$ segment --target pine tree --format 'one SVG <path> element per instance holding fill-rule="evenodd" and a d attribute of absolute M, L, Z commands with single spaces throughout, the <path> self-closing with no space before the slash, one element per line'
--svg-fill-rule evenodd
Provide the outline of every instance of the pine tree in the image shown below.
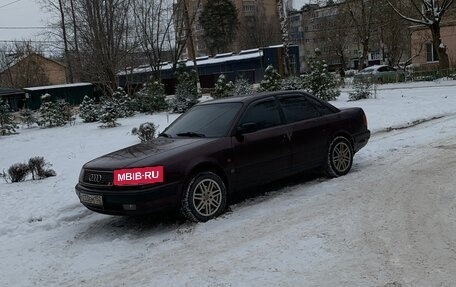
<path fill-rule="evenodd" d="M 117 108 L 114 102 L 112 101 L 104 101 L 100 108 L 99 122 L 103 123 L 102 127 L 115 127 L 119 124 L 116 122 L 119 117 L 119 113 Z"/>
<path fill-rule="evenodd" d="M 213 91 L 211 92 L 211 96 L 215 98 L 222 98 L 231 96 L 234 88 L 234 84 L 230 81 L 226 83 L 226 78 L 224 74 L 220 74 L 218 78 L 216 83 L 215 83 Z"/>
<path fill-rule="evenodd" d="M 42 103 L 39 110 L 40 114 L 40 118 L 37 123 L 42 127 L 52 127 L 63 126 L 67 124 L 68 122 L 72 120 L 73 116 L 70 105 L 62 99 L 57 102 L 54 102 L 51 97 L 51 95 L 46 93 L 41 98 Z"/>
<path fill-rule="evenodd" d="M 186 67 L 184 63 L 180 63 L 176 72 L 177 83 L 175 93 L 175 98 L 172 104 L 173 111 L 181 113 L 186 111 L 192 107 L 197 101 L 198 94 L 197 85 L 197 79 L 196 72 L 193 70 L 189 72 L 186 71 Z"/>
<path fill-rule="evenodd" d="M 325 61 L 321 57 L 321 51 L 317 48 L 315 51 L 315 55 L 309 59 L 308 64 L 311 70 L 308 74 L 302 76 L 302 84 L 304 89 L 310 92 L 315 96 L 323 100 L 327 101 L 334 100 L 340 95 L 340 91 L 338 88 L 336 77 L 328 71 L 328 67 Z"/>
<path fill-rule="evenodd" d="M 37 120 L 34 114 L 30 109 L 25 108 L 21 110 L 20 114 L 22 123 L 27 125 L 28 128 L 30 128 L 33 124 L 37 122 Z"/>
<path fill-rule="evenodd" d="M 99 110 L 99 106 L 95 104 L 94 100 L 89 97 L 85 95 L 82 102 L 79 107 L 79 115 L 83 120 L 85 122 L 94 122 L 98 120 Z"/>
<path fill-rule="evenodd" d="M 85 95 L 82 102 L 79 107 L 79 113 L 80 117 L 82 118 L 84 122 L 94 122 L 98 121 L 99 113 L 99 105 L 95 104 L 94 100 L 89 97 L 90 96 Z"/>
<path fill-rule="evenodd" d="M 7 135 L 15 133 L 17 127 L 14 122 L 14 117 L 10 109 L 9 103 L 0 98 L 0 135 Z"/>
<path fill-rule="evenodd" d="M 234 84 L 232 93 L 234 97 L 235 96 L 247 96 L 253 94 L 254 92 L 253 86 L 245 79 L 241 77 L 242 78 L 238 78 Z"/>
<path fill-rule="evenodd" d="M 116 109 L 119 118 L 121 118 L 130 117 L 134 115 L 134 102 L 132 98 L 127 94 L 123 88 L 119 87 L 118 87 L 116 91 L 112 94 L 111 99 L 113 108 Z"/>
<path fill-rule="evenodd" d="M 264 78 L 260 83 L 259 91 L 276 91 L 281 89 L 281 85 L 282 81 L 280 74 L 276 71 L 272 65 L 269 65 L 265 70 Z"/>
<path fill-rule="evenodd" d="M 291 76 L 293 77 L 289 77 L 282 80 L 281 89 L 284 90 L 298 90 L 302 89 L 302 82 L 300 78 L 295 76 Z"/>
<path fill-rule="evenodd" d="M 138 102 L 140 112 L 150 113 L 162 111 L 167 109 L 168 105 L 166 101 L 165 89 L 163 83 L 158 80 L 151 79 L 145 83 L 144 86 L 136 95 Z"/>

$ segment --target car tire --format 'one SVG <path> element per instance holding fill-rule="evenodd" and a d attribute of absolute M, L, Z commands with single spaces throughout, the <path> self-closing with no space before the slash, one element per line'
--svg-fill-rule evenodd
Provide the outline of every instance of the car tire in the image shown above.
<path fill-rule="evenodd" d="M 227 202 L 227 194 L 225 182 L 215 173 L 206 171 L 198 173 L 192 176 L 184 191 L 181 210 L 184 217 L 191 221 L 198 222 L 205 222 L 222 214 L 225 210 Z"/>
<path fill-rule="evenodd" d="M 327 176 L 332 177 L 337 177 L 342 176 L 348 173 L 352 167 L 353 159 L 354 154 L 352 145 L 350 141 L 346 137 L 342 136 L 336 136 L 331 142 L 329 146 L 328 151 L 325 172 Z"/>

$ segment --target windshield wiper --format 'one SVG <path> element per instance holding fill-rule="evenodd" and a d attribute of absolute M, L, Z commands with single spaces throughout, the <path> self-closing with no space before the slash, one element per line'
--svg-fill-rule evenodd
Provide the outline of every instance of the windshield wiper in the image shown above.
<path fill-rule="evenodd" d="M 200 133 L 192 132 L 185 132 L 183 133 L 178 133 L 175 135 L 179 136 L 194 137 L 205 137 L 205 135 Z"/>
<path fill-rule="evenodd" d="M 163 132 L 159 134 L 159 138 L 160 137 L 172 138 L 170 137 L 172 136 L 166 133 Z"/>

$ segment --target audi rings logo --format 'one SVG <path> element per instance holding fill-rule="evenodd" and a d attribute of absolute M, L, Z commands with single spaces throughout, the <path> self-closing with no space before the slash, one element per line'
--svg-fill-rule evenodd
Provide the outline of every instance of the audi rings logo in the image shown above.
<path fill-rule="evenodd" d="M 97 183 L 101 182 L 102 178 L 102 175 L 100 174 L 90 174 L 88 179 L 90 182 Z"/>

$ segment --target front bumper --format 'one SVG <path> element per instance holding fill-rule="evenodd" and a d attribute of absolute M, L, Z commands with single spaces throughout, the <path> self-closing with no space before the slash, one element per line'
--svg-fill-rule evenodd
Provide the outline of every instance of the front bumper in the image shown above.
<path fill-rule="evenodd" d="M 179 182 L 175 182 L 144 188 L 139 190 L 126 188 L 121 190 L 112 190 L 86 187 L 78 183 L 75 188 L 77 196 L 81 199 L 81 193 L 94 196 L 101 196 L 103 204 L 101 205 L 89 204 L 85 202 L 80 202 L 90 210 L 105 214 L 114 215 L 131 215 L 152 213 L 175 207 L 180 203 L 181 195 L 181 185 Z"/>

